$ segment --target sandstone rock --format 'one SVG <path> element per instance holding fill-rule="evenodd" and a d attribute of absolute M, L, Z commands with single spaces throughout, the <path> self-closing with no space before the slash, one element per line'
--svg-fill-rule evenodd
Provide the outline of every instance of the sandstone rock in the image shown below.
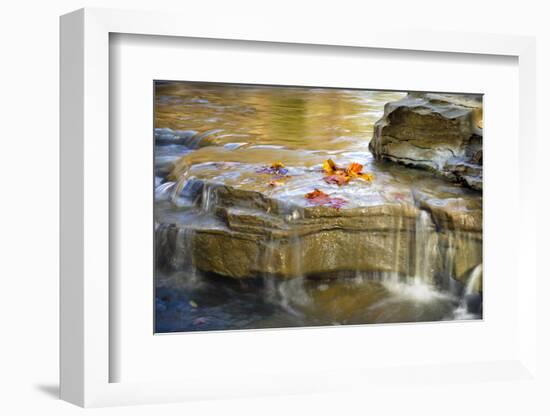
<path fill-rule="evenodd" d="M 413 167 L 431 170 L 448 179 L 460 182 L 475 190 L 482 190 L 482 102 L 479 96 L 425 93 L 409 93 L 406 97 L 399 101 L 386 104 L 383 118 L 376 122 L 373 137 L 368 147 L 378 160 L 387 160 Z"/>
<path fill-rule="evenodd" d="M 398 203 L 381 199 L 371 199 L 371 204 L 336 210 L 328 207 L 293 205 L 265 192 L 243 189 L 219 183 L 201 183 L 195 181 L 192 185 L 198 209 L 193 218 L 183 221 L 177 217 L 158 218 L 162 225 L 157 231 L 157 250 L 160 265 L 179 269 L 191 266 L 201 271 L 241 279 L 268 275 L 282 278 L 305 277 L 332 277 L 357 273 L 397 273 L 406 277 L 419 274 L 435 283 L 440 283 L 451 276 L 465 284 L 472 268 L 481 263 L 481 208 L 474 198 L 450 197 L 444 200 L 432 198 L 428 195 L 416 194 L 416 201 Z"/>

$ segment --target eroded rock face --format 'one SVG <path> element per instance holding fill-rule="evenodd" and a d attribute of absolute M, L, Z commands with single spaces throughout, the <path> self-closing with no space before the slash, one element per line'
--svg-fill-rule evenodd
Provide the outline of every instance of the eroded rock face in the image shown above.
<path fill-rule="evenodd" d="M 368 148 L 378 160 L 387 160 L 413 167 L 427 169 L 438 173 L 445 178 L 462 183 L 476 190 L 482 190 L 482 102 L 480 96 L 422 93 L 409 93 L 406 97 L 398 101 L 386 104 L 383 117 L 375 124 L 374 133 Z"/>
<path fill-rule="evenodd" d="M 444 286 L 452 285 L 451 278 L 466 283 L 472 269 L 481 263 L 482 248 L 481 229 L 481 204 L 478 198 L 453 197 L 433 199 L 421 193 L 397 200 L 372 199 L 372 204 L 339 209 L 320 206 L 308 206 L 280 200 L 271 193 L 242 189 L 224 184 L 195 181 L 188 187 L 195 190 L 192 198 L 199 210 L 184 220 L 178 217 L 159 218 L 156 241 L 159 264 L 178 269 L 192 266 L 201 271 L 241 279 L 268 275 L 283 278 L 304 277 L 333 277 L 355 273 L 396 273 L 406 276 L 419 276 Z"/>

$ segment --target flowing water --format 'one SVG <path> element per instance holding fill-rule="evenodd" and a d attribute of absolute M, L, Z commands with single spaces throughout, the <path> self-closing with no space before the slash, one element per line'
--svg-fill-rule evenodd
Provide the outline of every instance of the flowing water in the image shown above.
<path fill-rule="evenodd" d="M 383 114 L 385 103 L 399 99 L 406 94 L 394 92 L 307 88 L 283 88 L 166 82 L 156 84 L 155 113 L 155 207 L 157 264 L 156 273 L 156 332 L 257 328 L 474 319 L 481 318 L 481 263 L 475 265 L 461 281 L 456 276 L 457 262 L 470 261 L 471 254 L 464 254 L 463 247 L 469 247 L 471 236 L 459 233 L 441 233 L 427 211 L 420 208 L 420 201 L 459 212 L 481 208 L 481 195 L 422 171 L 375 161 L 368 149 L 374 124 Z M 382 270 L 373 271 L 360 265 L 368 255 L 361 244 L 351 244 L 340 251 L 325 251 L 323 260 L 327 265 L 338 264 L 339 258 L 327 258 L 352 252 L 350 263 L 357 259 L 357 265 L 331 274 L 303 272 L 309 269 L 307 236 L 301 231 L 310 205 L 303 195 L 317 188 L 347 200 L 345 210 L 379 206 L 415 207 L 417 214 L 411 222 L 406 215 L 395 215 L 387 240 L 387 260 Z M 263 240 L 261 256 L 248 262 L 257 262 L 258 273 L 251 278 L 237 279 L 202 270 L 199 263 L 204 260 L 193 250 L 201 230 L 224 233 L 228 224 L 218 213 L 225 203 L 218 190 L 219 186 L 262 195 L 276 203 L 274 211 L 265 213 L 241 207 L 241 214 L 250 212 L 259 221 L 281 220 L 286 225 L 283 241 L 270 224 L 266 226 L 272 236 Z M 371 185 L 355 180 L 340 188 L 323 183 L 319 178 L 322 162 L 329 158 L 344 166 L 357 161 L 376 178 Z M 273 186 L 269 175 L 261 174 L 261 169 L 277 161 L 283 161 L 287 170 L 284 186 Z M 277 276 L 282 254 L 282 241 L 288 245 L 288 277 Z M 226 256 L 230 254 L 212 251 L 213 255 Z"/>

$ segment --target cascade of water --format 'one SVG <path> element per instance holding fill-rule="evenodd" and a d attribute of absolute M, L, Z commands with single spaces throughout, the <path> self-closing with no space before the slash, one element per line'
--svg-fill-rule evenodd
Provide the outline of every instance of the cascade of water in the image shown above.
<path fill-rule="evenodd" d="M 448 290 L 452 284 L 454 271 L 455 250 L 454 237 L 450 232 L 447 237 L 447 244 L 445 248 L 444 260 L 443 265 L 443 278 L 441 283 L 444 288 Z"/>
<path fill-rule="evenodd" d="M 185 281 L 183 283 L 192 287 L 195 287 L 202 283 L 202 281 L 195 265 L 194 252 L 194 246 L 195 231 L 192 227 L 186 226 L 178 228 L 176 247 L 174 255 L 174 263 L 177 269 L 184 272 Z"/>
<path fill-rule="evenodd" d="M 203 213 L 214 213 L 218 203 L 218 198 L 217 191 L 215 186 L 209 184 L 205 184 L 202 188 L 202 193 L 200 203 L 201 203 L 200 208 Z"/>
<path fill-rule="evenodd" d="M 200 200 L 201 193 L 203 186 L 201 182 L 197 180 L 194 176 L 190 175 L 189 171 L 185 171 L 179 178 L 171 194 L 171 201 L 174 206 L 178 208 L 190 208 L 196 205 Z"/>
<path fill-rule="evenodd" d="M 407 255 L 407 253 L 401 253 L 401 250 L 407 250 L 407 247 L 401 247 L 402 229 L 403 219 L 400 215 L 396 217 L 396 221 L 394 233 L 394 264 L 393 269 L 394 273 L 390 273 L 394 279 L 399 279 L 399 272 L 401 269 L 401 262 L 402 256 Z M 386 277 L 386 273 L 380 275 L 382 280 Z M 405 268 L 408 269 L 408 266 Z"/>
<path fill-rule="evenodd" d="M 311 301 L 311 297 L 307 292 L 305 286 L 305 281 L 303 277 L 298 277 L 278 282 L 277 287 L 278 299 L 281 306 L 286 310 L 296 315 L 300 315 L 295 308 L 296 306 L 301 307 L 308 305 Z"/>
<path fill-rule="evenodd" d="M 169 200 L 172 196 L 176 183 L 174 182 L 166 182 L 159 185 L 155 188 L 155 199 L 158 201 L 165 200 Z"/>
<path fill-rule="evenodd" d="M 472 270 L 468 278 L 464 292 L 464 295 L 471 295 L 477 293 L 477 289 L 480 285 L 482 274 L 482 264 L 479 264 Z"/>
<path fill-rule="evenodd" d="M 278 304 L 290 313 L 297 315 L 299 314 L 295 308 L 296 306 L 301 307 L 307 305 L 311 300 L 305 286 L 305 278 L 303 274 L 303 251 L 302 238 L 297 232 L 294 222 L 304 217 L 302 212 L 297 209 L 293 209 L 285 217 L 290 227 L 290 235 L 288 238 L 288 245 L 293 248 L 283 254 L 290 257 L 280 261 L 287 262 L 292 274 L 290 278 L 282 280 L 269 275 L 264 276 L 265 297 L 268 301 Z M 277 256 L 281 255 L 280 250 L 280 241 L 273 238 L 266 242 L 262 260 L 265 264 L 268 270 L 270 262 L 275 260 Z"/>
<path fill-rule="evenodd" d="M 393 270 L 390 272 L 385 272 L 377 273 L 376 277 L 381 281 L 385 281 L 397 283 L 404 277 L 406 279 L 409 274 L 410 264 L 410 255 L 409 251 L 410 243 L 410 231 L 408 227 L 404 227 L 405 219 L 400 215 L 395 216 L 395 227 L 393 233 Z"/>
<path fill-rule="evenodd" d="M 415 227 L 415 238 L 414 242 L 415 248 L 415 257 L 414 261 L 415 267 L 414 274 L 414 278 L 430 284 L 434 284 L 435 264 L 438 254 L 438 249 L 439 243 L 437 234 L 434 229 L 430 214 L 424 210 L 419 210 L 416 220 Z"/>
<path fill-rule="evenodd" d="M 457 308 L 454 310 L 453 315 L 454 319 L 471 319 L 482 316 L 482 300 L 480 295 L 477 290 L 481 283 L 482 273 L 482 264 L 479 264 L 473 268 L 468 277 L 461 300 Z"/>
<path fill-rule="evenodd" d="M 173 266 L 172 258 L 173 248 L 171 236 L 172 227 L 167 224 L 159 223 L 155 228 L 155 263 L 158 267 L 163 268 L 172 268 Z"/>

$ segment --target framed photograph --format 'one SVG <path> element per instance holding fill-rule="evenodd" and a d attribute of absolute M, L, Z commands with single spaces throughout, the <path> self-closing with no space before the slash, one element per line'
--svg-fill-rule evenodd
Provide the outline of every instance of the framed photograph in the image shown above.
<path fill-rule="evenodd" d="M 535 46 L 532 38 L 500 35 L 384 31 L 376 28 L 328 33 L 314 23 L 306 35 L 297 27 L 240 25 L 237 33 L 230 21 L 207 30 L 197 22 L 181 26 L 181 17 L 174 14 L 85 9 L 61 17 L 61 398 L 84 407 L 279 394 L 382 390 L 395 383 L 405 390 L 412 385 L 502 383 L 541 386 L 537 373 L 536 250 L 533 186 L 528 177 L 534 158 Z"/>

